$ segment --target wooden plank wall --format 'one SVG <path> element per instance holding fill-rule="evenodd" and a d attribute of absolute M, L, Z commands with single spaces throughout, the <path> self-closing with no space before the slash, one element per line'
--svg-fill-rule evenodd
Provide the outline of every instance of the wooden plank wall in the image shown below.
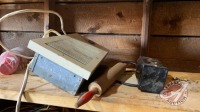
<path fill-rule="evenodd" d="M 0 15 L 2 16 L 9 12 L 20 9 L 30 8 L 49 9 L 54 10 L 61 14 L 64 19 L 66 33 L 79 33 L 92 40 L 111 50 L 108 56 L 109 59 L 120 60 L 136 60 L 140 54 L 141 32 L 142 27 L 143 5 L 142 0 L 70 0 L 23 0 L 17 0 L 19 1 L 11 0 L 0 0 Z M 170 70 L 174 70 L 196 72 L 200 72 L 200 23 L 200 1 L 175 1 L 155 0 L 152 5 L 150 36 L 148 43 L 148 56 L 157 58 L 163 62 Z M 44 28 L 52 28 L 60 31 L 60 24 L 57 17 L 53 16 L 46 17 L 42 14 L 30 13 L 18 15 L 14 18 L 10 18 L 0 24 L 1 38 L 8 39 L 6 34 L 11 32 L 16 35 L 20 32 L 21 37 L 36 38 L 40 35 L 42 35 Z"/>
<path fill-rule="evenodd" d="M 56 2 L 55 10 L 61 14 L 66 22 L 65 23 L 65 29 L 68 33 L 72 33 L 76 32 L 81 33 L 85 36 L 94 41 L 106 47 L 110 50 L 108 57 L 117 60 L 134 60 L 134 61 L 138 58 L 140 51 L 140 39 L 142 16 L 142 2 L 105 2 L 107 3 L 101 2 L 79 2 L 73 3 L 69 2 L 65 2 Z M 59 22 L 60 21 L 56 20 L 56 28 L 59 28 Z"/>
<path fill-rule="evenodd" d="M 182 70 L 180 71 L 185 71 L 189 70 L 190 71 L 199 72 L 200 70 L 200 34 L 199 30 L 200 28 L 199 24 L 200 18 L 200 13 L 198 13 L 200 10 L 199 5 L 200 7 L 200 1 L 181 1 L 177 2 L 156 2 L 153 4 L 152 21 L 151 33 L 152 35 L 149 42 L 149 55 L 153 57 L 156 57 L 163 61 L 168 67 L 169 65 L 171 69 Z"/>
<path fill-rule="evenodd" d="M 11 49 L 19 46 L 26 47 L 30 39 L 41 37 L 43 33 L 44 20 L 44 16 L 43 14 L 33 13 L 24 13 L 26 14 L 21 14 L 15 15 L 4 20 L 0 23 L 0 36 L 1 40 L 4 44 L 6 46 Z M 17 0 L 19 1 L 11 0 L 0 0 L 0 15 L 1 17 L 6 14 L 13 11 L 23 9 L 37 9 L 35 8 L 43 9 L 43 5 L 44 5 L 43 1 L 39 0 L 34 0 L 30 1 L 26 0 Z M 27 51 L 33 55 L 33 53 L 31 50 Z"/>
<path fill-rule="evenodd" d="M 104 0 L 100 0 L 97 2 L 86 0 L 88 3 L 82 2 L 78 2 L 72 3 L 66 0 L 61 0 L 56 2 L 56 6 L 55 10 L 59 12 L 67 22 L 65 22 L 65 27 L 66 31 L 72 33 L 74 32 L 83 33 L 87 36 L 88 34 L 92 35 L 90 39 L 95 39 L 96 42 L 106 46 L 111 50 L 111 57 L 117 59 L 136 60 L 139 55 L 140 51 L 140 37 L 142 26 L 142 19 L 143 5 L 142 1 L 127 1 L 105 2 Z M 153 2 L 151 20 L 151 25 L 150 38 L 148 44 L 148 56 L 157 58 L 163 62 L 167 66 L 172 70 L 200 72 L 200 44 L 199 31 L 200 27 L 199 22 L 200 12 L 199 14 L 200 1 L 171 1 L 167 2 L 162 0 Z M 99 35 L 100 35 L 104 38 L 99 40 Z M 121 39 L 116 39 L 117 34 Z M 127 41 L 121 41 L 122 38 Z M 115 45 L 119 46 L 113 46 L 113 42 Z M 60 25 L 57 22 L 56 25 Z M 113 41 L 114 37 L 116 41 Z M 132 40 L 132 42 L 128 41 Z"/>

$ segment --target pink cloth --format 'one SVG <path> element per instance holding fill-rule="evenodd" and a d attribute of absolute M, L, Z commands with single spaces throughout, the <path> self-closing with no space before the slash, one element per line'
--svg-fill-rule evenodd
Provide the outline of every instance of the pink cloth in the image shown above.
<path fill-rule="evenodd" d="M 15 55 L 10 52 L 5 52 L 1 54 L 0 57 L 0 71 L 2 74 L 9 75 L 15 72 L 15 70 L 16 72 L 19 66 L 21 61 L 21 57 Z"/>

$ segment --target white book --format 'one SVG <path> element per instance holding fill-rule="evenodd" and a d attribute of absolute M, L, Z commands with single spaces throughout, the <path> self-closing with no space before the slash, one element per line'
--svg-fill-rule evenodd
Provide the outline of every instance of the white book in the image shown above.
<path fill-rule="evenodd" d="M 106 55 L 107 55 L 108 52 L 109 51 L 104 48 L 97 46 L 99 45 L 92 44 L 84 40 L 82 40 L 79 38 L 73 38 L 66 35 L 61 35 L 63 36 L 55 36 L 47 38 L 42 38 L 34 39 L 29 41 L 28 48 L 29 48 L 34 51 L 52 61 L 57 64 L 74 73 L 78 75 L 87 80 L 88 80 L 91 75 L 96 68 Z"/>

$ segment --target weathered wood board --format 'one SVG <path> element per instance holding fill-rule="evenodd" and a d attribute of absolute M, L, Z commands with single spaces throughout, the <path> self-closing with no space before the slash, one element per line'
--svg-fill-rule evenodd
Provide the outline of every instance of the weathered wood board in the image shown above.
<path fill-rule="evenodd" d="M 198 44 L 199 42 L 199 38 L 190 38 L 192 37 L 184 38 L 176 38 L 170 37 L 172 38 L 166 37 L 167 38 L 155 37 L 151 37 L 150 40 L 149 52 L 149 56 L 157 58 L 162 61 L 165 66 L 169 67 L 170 70 L 187 71 L 195 72 L 200 72 L 199 68 L 200 62 L 198 57 L 200 53 L 198 49 L 200 44 Z M 106 59 L 111 59 L 117 61 L 136 61 L 139 56 L 140 52 L 140 37 L 138 36 L 112 35 L 106 35 L 84 34 L 83 36 L 101 45 L 110 50 L 109 54 L 107 55 Z M 40 38 L 43 34 L 44 33 L 18 32 L 1 32 L 0 34 L 2 42 L 9 48 L 13 48 L 19 46 L 27 46 L 29 40 L 35 38 Z M 189 42 L 193 42 L 192 44 Z"/>
<path fill-rule="evenodd" d="M 141 55 L 147 55 L 148 51 L 148 43 L 150 35 L 151 21 L 151 15 L 152 7 L 151 9 L 153 1 L 154 0 L 144 0 L 143 5 L 143 10 L 142 23 L 141 38 Z"/>
<path fill-rule="evenodd" d="M 200 80 L 200 73 L 193 73 L 173 72 L 169 72 L 168 81 L 169 81 L 173 78 L 177 78 L 189 80 L 190 84 L 188 88 L 188 97 L 186 101 L 182 104 L 178 106 L 174 106 L 170 105 L 162 99 L 160 98 L 159 94 L 154 94 L 141 92 L 141 91 L 134 87 L 130 87 L 118 84 L 114 84 L 101 98 L 95 98 L 80 108 L 81 109 L 91 110 L 96 111 L 122 112 L 139 112 L 137 111 L 144 112 L 149 111 L 164 112 L 162 111 L 187 112 L 200 111 L 199 105 L 200 97 L 199 98 L 200 86 L 199 82 Z M 34 76 L 29 76 L 28 83 L 24 94 L 22 100 L 29 102 L 52 105 L 64 107 L 74 108 L 74 105 L 78 97 L 73 96 L 56 87 L 44 80 L 38 77 Z M 23 72 L 21 72 L 11 75 L 0 75 L 0 99 L 17 100 L 19 90 L 22 83 L 23 77 Z"/>
<path fill-rule="evenodd" d="M 59 12 L 63 17 L 65 21 L 65 28 L 67 32 L 95 33 L 112 33 L 121 34 L 119 33 L 126 34 L 141 34 L 142 6 L 142 2 L 123 2 L 89 3 L 61 3 L 60 4 L 58 0 L 56 3 L 55 10 Z M 198 24 L 199 10 L 200 1 L 183 1 L 179 2 L 154 2 L 152 12 L 152 21 L 151 34 L 154 35 L 189 35 L 196 36 L 200 35 L 198 30 L 200 25 Z M 13 18 L 10 18 L 10 20 L 6 20 L 1 23 L 1 30 L 36 31 L 43 31 L 43 27 L 44 23 L 43 18 L 43 14 L 27 13 L 28 14 L 19 15 Z M 12 3 L 13 4 L 4 4 L 0 6 L 1 16 L 5 15 L 9 12 L 16 10 L 28 8 L 35 8 L 44 9 L 43 3 L 39 3 L 34 1 L 32 4 L 19 4 L 21 3 L 16 4 Z M 56 24 L 57 24 L 56 28 L 60 28 L 60 24 L 58 20 L 55 20 Z M 14 25 L 16 27 L 10 27 Z"/>
<path fill-rule="evenodd" d="M 169 68 L 169 70 L 173 70 L 187 72 L 185 71 L 196 72 L 200 72 L 200 57 L 199 59 L 200 53 L 200 38 L 194 37 L 183 37 L 185 38 L 177 37 L 160 36 L 156 37 L 152 36 L 150 39 L 149 44 L 149 56 L 151 57 L 158 58 L 163 64 Z"/>
<path fill-rule="evenodd" d="M 200 73 L 200 61 L 192 61 L 194 60 L 190 61 L 177 59 L 168 59 L 168 58 L 166 59 L 162 58 L 158 58 L 163 64 L 164 66 L 168 67 L 169 70 L 178 71 L 185 72 Z"/>
<path fill-rule="evenodd" d="M 92 3 L 101 3 L 114 2 L 134 2 L 132 1 L 142 2 L 142 0 L 55 0 L 60 3 L 60 2 L 64 2 L 69 3 L 76 2 L 81 3 L 79 2 L 83 3 L 87 2 Z"/>
<path fill-rule="evenodd" d="M 44 14 L 42 13 L 24 13 L 22 14 L 18 14 L 10 17 L 4 20 L 0 23 L 0 30 L 9 31 L 43 31 L 44 27 Z M 1 17 L 6 14 L 13 11 L 24 9 L 43 9 L 43 3 L 31 3 L 27 4 L 6 4 L 0 5 L 0 15 Z"/>
<path fill-rule="evenodd" d="M 39 2 L 43 2 L 45 0 L 0 0 L 0 3 L 32 3 Z"/>
<path fill-rule="evenodd" d="M 140 37 L 138 36 L 129 36 L 111 35 L 89 35 L 85 34 L 81 36 L 83 36 L 106 48 L 110 50 L 107 56 L 106 57 L 107 59 L 111 59 L 120 61 L 121 60 L 126 61 L 130 60 L 134 61 L 138 58 L 140 50 Z M 39 38 L 43 37 L 43 33 L 31 32 L 0 32 L 0 37 L 5 46 L 11 49 L 11 48 L 18 47 L 18 46 L 25 47 L 27 46 L 30 39 Z M 34 53 L 30 51 L 27 53 L 29 53 L 33 54 Z M 70 34 L 69 35 L 70 37 Z"/>
<path fill-rule="evenodd" d="M 127 61 L 135 61 L 139 57 L 140 49 L 140 37 L 138 36 L 129 36 L 111 35 L 82 35 L 85 37 L 106 48 L 110 50 L 110 52 L 108 54 L 107 58 L 120 61 L 120 60 Z"/>
<path fill-rule="evenodd" d="M 118 3 L 104 3 L 86 4 L 88 3 L 80 4 L 76 3 L 74 4 L 70 4 L 62 3 L 56 4 L 56 11 L 62 15 L 64 20 L 65 20 L 65 29 L 67 32 L 71 32 L 92 33 L 106 33 L 127 34 L 140 34 L 141 32 L 141 28 L 142 8 L 142 3 L 140 2 L 122 2 Z M 60 25 L 58 19 L 56 22 L 56 28 L 60 28 L 59 25 Z"/>
<path fill-rule="evenodd" d="M 166 37 L 168 36 L 162 37 L 153 37 L 153 35 L 150 39 L 149 44 L 149 55 L 155 57 L 165 58 L 174 59 L 184 60 L 193 61 L 200 61 L 200 57 L 199 59 L 200 53 L 200 38 L 190 37 L 183 37 L 185 38 L 177 37 Z"/>
<path fill-rule="evenodd" d="M 112 3 L 56 3 L 56 9 L 63 17 L 66 21 L 65 24 L 65 28 L 67 32 L 72 32 L 93 33 L 114 33 L 119 34 L 117 33 L 130 34 L 141 34 L 142 6 L 142 2 L 125 2 L 115 3 L 111 2 Z M 199 24 L 199 11 L 200 1 L 191 1 L 169 2 L 154 2 L 152 7 L 152 11 L 151 34 L 154 35 L 180 35 L 178 36 L 185 35 L 191 35 L 195 36 L 200 35 L 198 30 L 200 25 Z"/>
<path fill-rule="evenodd" d="M 151 34 L 158 35 L 179 35 L 179 36 L 183 35 L 188 36 L 186 35 L 195 36 L 200 36 L 200 32 L 199 31 L 200 27 L 199 23 L 200 19 L 200 10 L 199 5 L 200 7 L 200 1 L 180 1 L 178 2 L 156 2 L 153 4 L 152 18 L 152 27 Z"/>

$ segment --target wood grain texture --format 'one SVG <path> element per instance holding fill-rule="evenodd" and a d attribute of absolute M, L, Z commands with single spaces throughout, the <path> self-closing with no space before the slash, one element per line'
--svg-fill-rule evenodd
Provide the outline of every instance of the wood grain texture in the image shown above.
<path fill-rule="evenodd" d="M 111 2 L 134 2 L 132 1 L 140 2 L 138 1 L 142 2 L 142 0 L 57 0 L 57 2 L 63 2 L 61 3 L 65 2 L 69 3 L 73 2 L 77 2 L 81 3 L 79 2 L 86 3 L 84 2 L 95 3 L 101 3 L 106 2 L 104 3 Z"/>
<path fill-rule="evenodd" d="M 47 31 L 49 29 L 55 28 L 55 15 L 47 13 L 44 15 L 44 31 Z M 54 12 L 55 8 L 55 3 L 56 5 L 55 1 L 57 0 L 44 0 L 44 10 L 53 10 Z"/>
<path fill-rule="evenodd" d="M 0 23 L 0 30 L 9 31 L 7 30 L 14 31 L 43 31 L 44 21 L 44 14 L 42 13 L 25 13 L 21 14 L 15 15 L 6 19 Z M 34 3 L 30 4 L 6 4 L 0 5 L 0 15 L 1 17 L 6 14 L 10 12 L 22 9 L 43 9 L 43 3 Z"/>
<path fill-rule="evenodd" d="M 65 3 L 57 3 L 56 7 L 56 11 L 58 11 L 63 17 L 65 21 L 65 28 L 67 32 L 71 32 L 94 33 L 114 33 L 119 34 L 117 33 L 132 34 L 140 34 L 141 30 L 142 12 L 142 2 L 124 2 L 116 3 L 112 2 L 110 3 L 92 3 L 94 4 L 86 3 L 69 3 L 71 4 Z M 200 3 L 199 1 L 192 1 L 172 2 L 168 2 L 154 2 L 152 12 L 152 21 L 151 34 L 156 35 L 196 35 L 194 36 L 200 35 L 198 30 L 200 25 L 198 24 L 200 15 L 198 12 L 200 11 L 199 7 Z M 12 23 L 17 27 L 12 27 L 13 25 L 9 24 L 12 22 L 6 22 L 6 19 L 1 25 L 1 30 L 19 30 L 24 31 L 28 30 L 33 31 L 43 31 L 43 27 L 39 28 L 43 23 L 43 14 L 39 15 L 35 14 L 27 14 L 18 16 L 16 16 L 15 19 L 11 19 L 8 21 L 16 21 Z M 16 10 L 27 8 L 38 8 L 43 9 L 43 3 L 35 3 L 31 4 L 5 4 L 0 6 L 1 12 L 1 16 L 2 16 L 9 12 Z M 57 19 L 56 23 L 59 27 L 59 22 Z M 21 26 L 22 21 L 24 25 Z"/>
<path fill-rule="evenodd" d="M 149 43 L 149 56 L 152 57 L 157 58 L 166 66 L 171 70 L 181 71 L 200 72 L 200 57 L 199 59 L 200 53 L 200 38 L 190 37 L 186 37 L 182 38 L 178 37 L 151 37 Z"/>
<path fill-rule="evenodd" d="M 3 44 L 10 49 L 17 47 L 24 47 L 26 48 L 30 39 L 39 38 L 41 38 L 43 34 L 44 33 L 40 33 L 24 32 L 0 32 L 0 38 Z M 28 49 L 27 50 L 26 55 L 33 55 L 34 53 L 34 52 Z"/>
<path fill-rule="evenodd" d="M 176 106 L 172 106 L 167 103 L 162 99 L 160 98 L 159 94 L 154 94 L 146 93 L 142 92 L 136 88 L 126 86 L 117 84 L 115 84 L 100 98 L 95 98 L 80 108 L 81 109 L 97 111 L 121 112 L 136 112 L 140 111 L 141 112 L 152 111 L 161 112 L 166 111 L 166 112 L 170 111 L 179 112 L 187 112 L 200 111 L 199 106 L 200 96 L 199 98 L 200 86 L 199 82 L 200 80 L 200 73 L 169 72 L 168 77 L 168 81 L 172 80 L 172 78 L 177 78 L 189 80 L 191 82 L 188 88 L 188 97 L 186 101 L 182 105 Z M 78 97 L 73 96 L 56 87 L 44 80 L 38 77 L 30 75 L 27 86 L 22 99 L 23 101 L 36 103 L 43 104 L 59 106 L 64 107 L 74 108 L 74 105 Z M 0 75 L 0 99 L 16 100 L 18 95 L 19 90 L 23 79 L 23 72 L 19 72 L 8 76 L 4 75 Z"/>
<path fill-rule="evenodd" d="M 49 18 L 49 27 L 50 29 L 55 28 L 55 20 L 56 16 L 51 14 L 49 16 L 50 20 Z M 49 10 L 54 10 L 55 11 L 56 0 L 49 0 Z M 64 19 L 64 21 L 65 21 L 65 20 Z"/>
<path fill-rule="evenodd" d="M 50 14 L 49 13 L 45 13 L 44 16 L 44 31 L 46 32 L 49 28 L 50 18 Z M 50 10 L 50 1 L 48 0 L 44 0 L 44 10 Z M 54 2 L 54 1 L 53 0 L 53 2 Z"/>
<path fill-rule="evenodd" d="M 119 34 L 121 33 L 128 34 L 132 34 L 132 33 L 136 34 L 140 34 L 141 32 L 141 28 L 142 8 L 142 3 L 140 2 L 128 2 L 122 3 L 124 2 L 120 3 L 104 3 L 86 4 L 88 3 L 81 4 L 77 3 L 73 4 L 74 3 L 70 4 L 62 3 L 56 4 L 56 11 L 61 14 L 65 21 L 65 30 L 68 32 L 73 32 L 92 33 L 115 33 Z M 56 22 L 56 28 L 59 28 L 60 24 L 58 20 Z"/>
<path fill-rule="evenodd" d="M 87 3 L 56 3 L 56 10 L 63 16 L 65 24 L 65 28 L 67 32 L 97 33 L 113 33 L 120 34 L 118 33 L 129 34 L 140 34 L 142 25 L 142 2 L 123 2 L 117 3 L 112 2 L 110 3 L 91 3 L 93 4 Z M 200 25 L 198 24 L 200 15 L 198 12 L 200 11 L 199 7 L 200 3 L 199 1 L 192 1 L 172 2 L 168 2 L 154 2 L 152 12 L 152 21 L 151 34 L 156 35 L 196 35 L 194 36 L 200 35 L 198 30 Z M 17 27 L 11 27 L 14 25 L 8 24 L 9 22 L 4 21 L 1 25 L 1 30 L 19 30 L 24 31 L 28 30 L 33 31 L 41 31 L 43 30 L 42 26 L 43 22 L 43 14 L 39 15 L 35 14 L 27 14 L 14 17 L 16 18 L 9 21 L 16 21 L 12 23 Z M 29 8 L 38 8 L 43 9 L 43 3 L 35 3 L 31 4 L 5 4 L 0 6 L 1 12 L 1 16 L 2 16 L 9 12 L 20 9 Z M 56 19 L 57 28 L 61 24 Z M 20 26 L 22 21 L 24 25 Z"/>
<path fill-rule="evenodd" d="M 185 72 L 200 73 L 200 61 L 196 61 L 194 60 L 190 61 L 177 59 L 170 59 L 158 58 L 163 64 L 164 66 L 168 67 L 169 70 L 178 71 Z"/>
<path fill-rule="evenodd" d="M 67 32 L 71 32 L 94 33 L 114 33 L 119 34 L 117 33 L 130 34 L 140 34 L 142 26 L 142 2 L 124 2 L 116 3 L 110 2 L 112 3 L 91 3 L 93 4 L 87 3 L 58 3 L 56 6 L 56 10 L 62 15 L 65 20 L 65 28 Z M 151 34 L 156 35 L 185 35 L 200 35 L 198 30 L 200 25 L 198 24 L 200 15 L 198 12 L 200 11 L 199 7 L 200 3 L 199 1 L 191 1 L 171 2 L 173 1 L 168 2 L 154 2 L 152 10 L 152 21 Z"/>
<path fill-rule="evenodd" d="M 39 2 L 43 2 L 45 0 L 0 0 L 0 3 L 30 3 Z"/>
<path fill-rule="evenodd" d="M 106 48 L 110 50 L 107 56 L 106 55 L 107 59 L 117 60 L 119 61 L 132 60 L 134 61 L 138 59 L 140 48 L 140 37 L 138 36 L 127 36 L 109 35 L 85 35 L 87 34 L 83 35 L 83 36 Z M 12 48 L 19 46 L 25 47 L 28 45 L 28 41 L 31 39 L 37 38 L 41 38 L 43 34 L 41 31 L 41 33 L 27 32 L 0 32 L 0 36 L 1 40 L 5 46 L 11 49 Z M 34 53 L 29 50 L 28 52 L 32 54 Z"/>
<path fill-rule="evenodd" d="M 143 11 L 142 24 L 141 39 L 141 53 L 139 53 L 143 56 L 147 56 L 148 54 L 148 43 L 150 35 L 151 21 L 151 9 L 153 0 L 144 0 L 143 3 Z"/>
<path fill-rule="evenodd" d="M 110 50 L 110 51 L 107 56 L 107 59 L 109 59 L 123 61 L 128 61 L 132 60 L 135 61 L 139 57 L 140 47 L 140 37 L 136 36 L 128 36 L 110 35 L 82 35 L 85 37 L 106 48 Z"/>
<path fill-rule="evenodd" d="M 149 47 L 149 55 L 153 57 L 167 58 L 171 59 L 175 59 L 192 61 L 200 61 L 200 57 L 199 59 L 200 53 L 200 38 L 187 37 L 183 38 L 171 37 L 152 37 L 150 38 Z"/>
<path fill-rule="evenodd" d="M 200 28 L 200 7 L 200 1 L 181 1 L 179 2 L 156 2 L 153 4 L 152 19 L 152 28 L 151 30 L 152 34 L 157 35 L 190 35 L 199 36 L 200 34 L 199 30 Z"/>

